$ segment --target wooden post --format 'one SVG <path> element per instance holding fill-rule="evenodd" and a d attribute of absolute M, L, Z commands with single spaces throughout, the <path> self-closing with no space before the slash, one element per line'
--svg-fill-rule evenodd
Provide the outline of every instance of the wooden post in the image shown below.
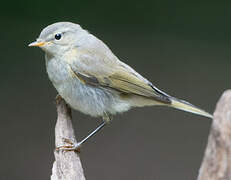
<path fill-rule="evenodd" d="M 210 131 L 208 142 L 203 160 L 199 173 L 198 180 L 231 180 L 231 90 L 225 91 L 217 104 L 216 109 L 214 113 L 214 117 Z"/>
<path fill-rule="evenodd" d="M 61 151 L 63 150 L 57 151 L 55 150 L 54 154 L 55 156 L 55 161 L 53 164 L 51 179 L 52 180 L 85 180 L 85 178 L 84 174 L 79 155 L 77 152 L 71 151 Z M 57 112 L 58 116 L 56 125 L 55 130 L 55 137 L 56 147 L 65 146 L 71 146 L 64 140 L 67 139 L 74 143 L 77 142 L 76 140 L 74 131 L 72 125 L 71 118 L 72 120 L 71 114 L 71 110 L 65 102 L 61 97 L 58 97 L 56 101 L 57 107 Z"/>

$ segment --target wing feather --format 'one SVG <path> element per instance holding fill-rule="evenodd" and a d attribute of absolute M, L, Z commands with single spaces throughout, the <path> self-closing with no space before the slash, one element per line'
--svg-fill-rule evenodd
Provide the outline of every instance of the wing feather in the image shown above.
<path fill-rule="evenodd" d="M 130 67 L 128 68 L 121 62 L 117 59 L 112 61 L 108 60 L 107 57 L 103 56 L 105 58 L 102 60 L 96 53 L 92 57 L 90 53 L 86 55 L 86 54 L 78 56 L 78 60 L 74 60 L 70 65 L 70 67 L 73 72 L 80 81 L 92 86 L 94 86 L 113 89 L 122 93 L 124 93 L 142 96 L 148 98 L 152 98 L 152 99 L 160 102 L 169 104 L 171 102 L 168 96 L 160 91 L 144 78 Z"/>

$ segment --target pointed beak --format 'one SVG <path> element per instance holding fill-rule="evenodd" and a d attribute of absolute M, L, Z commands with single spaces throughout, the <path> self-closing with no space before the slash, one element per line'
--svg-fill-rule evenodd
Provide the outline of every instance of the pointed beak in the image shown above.
<path fill-rule="evenodd" d="M 46 43 L 47 42 L 43 42 L 39 41 L 41 42 L 36 41 L 31 43 L 27 46 L 32 47 L 41 47 L 45 45 Z"/>

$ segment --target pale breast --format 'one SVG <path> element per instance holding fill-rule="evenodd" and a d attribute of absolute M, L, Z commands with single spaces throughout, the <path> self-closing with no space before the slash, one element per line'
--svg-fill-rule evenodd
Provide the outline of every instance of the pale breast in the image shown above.
<path fill-rule="evenodd" d="M 46 59 L 46 63 L 47 71 L 49 78 L 58 92 L 72 108 L 80 111 L 86 114 L 93 116 L 103 116 L 104 113 L 115 114 L 119 112 L 127 111 L 130 107 L 130 105 L 124 101 L 120 99 L 118 94 L 110 90 L 102 88 L 86 85 L 81 82 L 70 72 L 69 65 L 65 62 L 55 59 Z"/>

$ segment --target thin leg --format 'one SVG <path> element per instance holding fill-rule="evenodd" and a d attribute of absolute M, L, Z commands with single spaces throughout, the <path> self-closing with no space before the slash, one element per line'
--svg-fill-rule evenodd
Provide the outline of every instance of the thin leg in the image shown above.
<path fill-rule="evenodd" d="M 107 123 L 105 120 L 102 124 L 99 125 L 101 126 L 99 126 L 87 136 L 82 140 L 78 143 L 73 143 L 75 144 L 71 143 L 68 139 L 65 139 L 66 142 L 72 145 L 70 146 L 63 146 L 56 148 L 59 150 L 65 150 L 70 151 L 74 150 L 79 151 L 80 146 L 90 138 L 103 128 Z"/>
<path fill-rule="evenodd" d="M 105 121 L 101 124 L 93 131 L 81 141 L 78 143 L 80 145 L 87 141 L 89 139 L 99 131 L 106 125 L 106 122 Z"/>

